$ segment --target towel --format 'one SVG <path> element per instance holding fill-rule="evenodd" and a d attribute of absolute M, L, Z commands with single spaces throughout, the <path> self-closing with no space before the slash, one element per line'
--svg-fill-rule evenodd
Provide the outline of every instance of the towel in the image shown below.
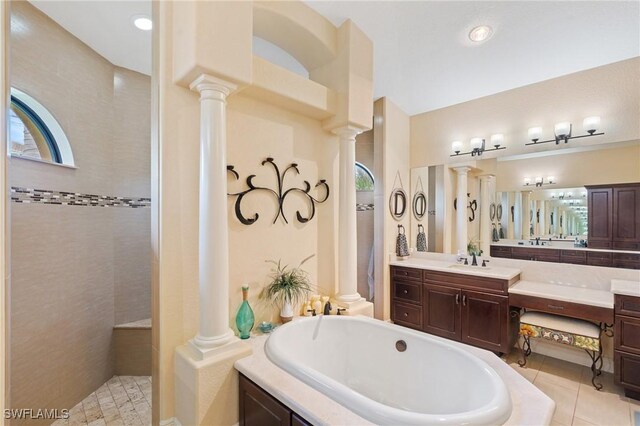
<path fill-rule="evenodd" d="M 374 290 L 375 286 L 374 273 L 374 248 L 372 244 L 370 252 L 370 257 L 368 267 L 368 273 L 367 278 L 369 293 L 369 301 L 374 301 Z"/>

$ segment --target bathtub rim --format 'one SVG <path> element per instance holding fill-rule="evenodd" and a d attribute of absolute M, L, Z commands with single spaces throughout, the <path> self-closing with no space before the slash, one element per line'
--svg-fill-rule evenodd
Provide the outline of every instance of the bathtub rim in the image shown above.
<path fill-rule="evenodd" d="M 509 389 L 503 379 L 489 364 L 478 356 L 463 348 L 468 345 L 400 326 L 384 321 L 358 315 L 339 318 L 335 316 L 326 317 L 322 316 L 301 318 L 278 328 L 267 338 L 264 347 L 266 358 L 274 365 L 290 374 L 304 383 L 322 393 L 337 403 L 372 422 L 381 422 L 385 424 L 393 424 L 398 421 L 408 424 L 439 424 L 443 425 L 460 424 L 503 424 L 510 418 L 513 411 L 513 403 Z M 391 329 L 395 332 L 403 333 L 447 347 L 474 362 L 478 367 L 487 372 L 490 380 L 497 390 L 496 394 L 482 407 L 454 414 L 431 414 L 405 410 L 384 404 L 372 399 L 325 375 L 299 362 L 282 362 L 286 355 L 286 349 L 275 346 L 278 336 L 297 324 L 322 320 L 337 321 L 346 320 L 366 323 Z M 371 409 L 375 409 L 375 414 L 371 414 Z M 474 419 L 472 423 L 468 423 L 470 418 Z"/>

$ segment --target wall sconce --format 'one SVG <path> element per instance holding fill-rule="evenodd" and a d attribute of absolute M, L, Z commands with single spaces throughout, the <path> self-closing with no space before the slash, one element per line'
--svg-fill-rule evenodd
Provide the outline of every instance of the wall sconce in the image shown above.
<path fill-rule="evenodd" d="M 555 177 L 551 176 L 547 178 L 547 182 L 545 182 L 543 177 L 535 177 L 534 181 L 535 187 L 541 187 L 547 185 L 551 185 L 555 184 Z M 524 180 L 524 186 L 531 186 L 532 182 L 531 178 L 525 177 Z M 556 194 L 551 194 L 551 197 L 554 198 Z"/>
<path fill-rule="evenodd" d="M 454 154 L 450 155 L 450 157 L 464 155 L 479 156 L 483 154 L 481 153 L 505 149 L 504 142 L 504 138 L 503 134 L 493 134 L 490 139 L 494 148 L 488 149 L 485 148 L 485 138 L 475 137 L 470 140 L 470 151 L 466 152 L 461 152 L 463 149 L 463 143 L 460 141 L 453 141 L 451 147 Z"/>
<path fill-rule="evenodd" d="M 572 139 L 582 138 L 601 135 L 604 135 L 604 132 L 595 133 L 600 126 L 600 117 L 596 116 L 588 117 L 583 120 L 583 129 L 587 134 L 575 136 L 572 136 L 572 124 L 569 122 L 560 122 L 555 124 L 554 129 L 554 139 L 540 141 L 542 134 L 542 127 L 533 127 L 528 129 L 528 137 L 532 142 L 524 144 L 526 146 L 546 143 L 555 142 L 557 146 L 562 140 L 566 143 Z"/>

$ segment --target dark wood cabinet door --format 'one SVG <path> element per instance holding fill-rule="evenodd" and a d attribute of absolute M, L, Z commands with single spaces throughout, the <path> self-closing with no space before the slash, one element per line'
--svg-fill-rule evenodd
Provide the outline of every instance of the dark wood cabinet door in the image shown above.
<path fill-rule="evenodd" d="M 614 343 L 615 349 L 636 354 L 640 357 L 640 318 L 628 317 L 620 315 L 616 313 L 615 322 Z"/>
<path fill-rule="evenodd" d="M 588 188 L 588 229 L 589 247 L 594 248 L 611 248 L 613 232 L 612 231 L 613 205 L 613 192 L 612 188 Z"/>
<path fill-rule="evenodd" d="M 635 250 L 639 248 L 637 244 L 640 243 L 640 185 L 635 186 L 622 186 L 613 188 L 613 236 L 614 248 L 622 249 Z"/>
<path fill-rule="evenodd" d="M 462 291 L 461 330 L 461 342 L 484 348 L 488 350 L 499 352 L 508 352 L 509 301 L 507 296 L 500 296 L 483 293 L 468 291 Z"/>
<path fill-rule="evenodd" d="M 240 388 L 239 413 L 239 422 L 240 426 L 291 426 L 291 411 L 243 375 L 240 375 L 239 390 Z"/>
<path fill-rule="evenodd" d="M 424 288 L 423 292 L 424 298 L 424 331 L 433 334 L 455 340 L 460 340 L 461 335 L 460 324 L 460 315 L 461 291 L 458 289 L 429 284 L 424 284 Z"/>
<path fill-rule="evenodd" d="M 629 354 L 618 350 L 614 350 L 615 379 L 616 383 L 624 387 L 626 391 L 640 392 L 640 355 Z"/>

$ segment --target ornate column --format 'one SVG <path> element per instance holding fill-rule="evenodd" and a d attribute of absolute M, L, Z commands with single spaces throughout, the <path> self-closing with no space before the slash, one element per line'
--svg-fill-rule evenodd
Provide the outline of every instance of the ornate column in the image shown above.
<path fill-rule="evenodd" d="M 514 221 L 513 225 L 514 233 L 514 237 L 512 238 L 519 239 L 523 239 L 522 230 L 522 221 L 523 211 L 522 196 L 522 192 L 516 191 L 514 194 L 514 200 L 513 204 L 514 208 L 514 216 L 513 214 Z"/>
<path fill-rule="evenodd" d="M 456 221 L 456 248 L 459 253 L 467 255 L 468 233 L 468 219 L 467 215 L 468 195 L 468 174 L 470 167 L 463 166 L 454 168 L 457 175 L 457 187 L 456 196 L 457 200 Z"/>
<path fill-rule="evenodd" d="M 522 200 L 521 205 L 522 217 L 521 221 L 522 225 L 522 239 L 528 240 L 531 236 L 530 230 L 531 224 L 531 211 L 530 192 L 526 191 L 522 193 Z"/>
<path fill-rule="evenodd" d="M 507 225 L 506 229 L 507 235 L 507 239 L 516 239 L 514 230 L 515 226 L 515 218 L 510 211 L 513 206 L 515 210 L 515 192 L 508 192 L 506 199 L 507 202 L 502 214 L 507 218 Z"/>
<path fill-rule="evenodd" d="M 490 216 L 490 205 L 493 201 L 495 197 L 492 193 L 491 189 L 495 180 L 495 175 L 484 175 L 480 177 L 480 247 L 485 256 L 489 256 L 490 250 L 490 246 L 492 239 L 491 233 L 492 227 L 492 222 Z"/>
<path fill-rule="evenodd" d="M 336 299 L 340 302 L 354 302 L 364 300 L 357 291 L 357 233 L 356 210 L 355 163 L 355 149 L 356 135 L 360 133 L 359 129 L 347 126 L 334 130 L 334 133 L 338 135 L 339 141 L 339 203 L 338 236 L 339 240 L 338 253 L 338 292 Z"/>
<path fill-rule="evenodd" d="M 546 201 L 542 200 L 537 203 L 538 205 L 537 207 L 539 211 L 539 215 L 538 232 L 538 236 L 543 237 L 547 234 L 545 215 L 546 217 Z"/>
<path fill-rule="evenodd" d="M 198 333 L 190 343 L 203 354 L 213 349 L 238 340 L 229 326 L 229 285 L 227 199 L 226 116 L 226 98 L 237 86 L 223 80 L 202 74 L 189 87 L 200 94 L 200 157 L 199 208 L 199 306 L 200 313 Z"/>

